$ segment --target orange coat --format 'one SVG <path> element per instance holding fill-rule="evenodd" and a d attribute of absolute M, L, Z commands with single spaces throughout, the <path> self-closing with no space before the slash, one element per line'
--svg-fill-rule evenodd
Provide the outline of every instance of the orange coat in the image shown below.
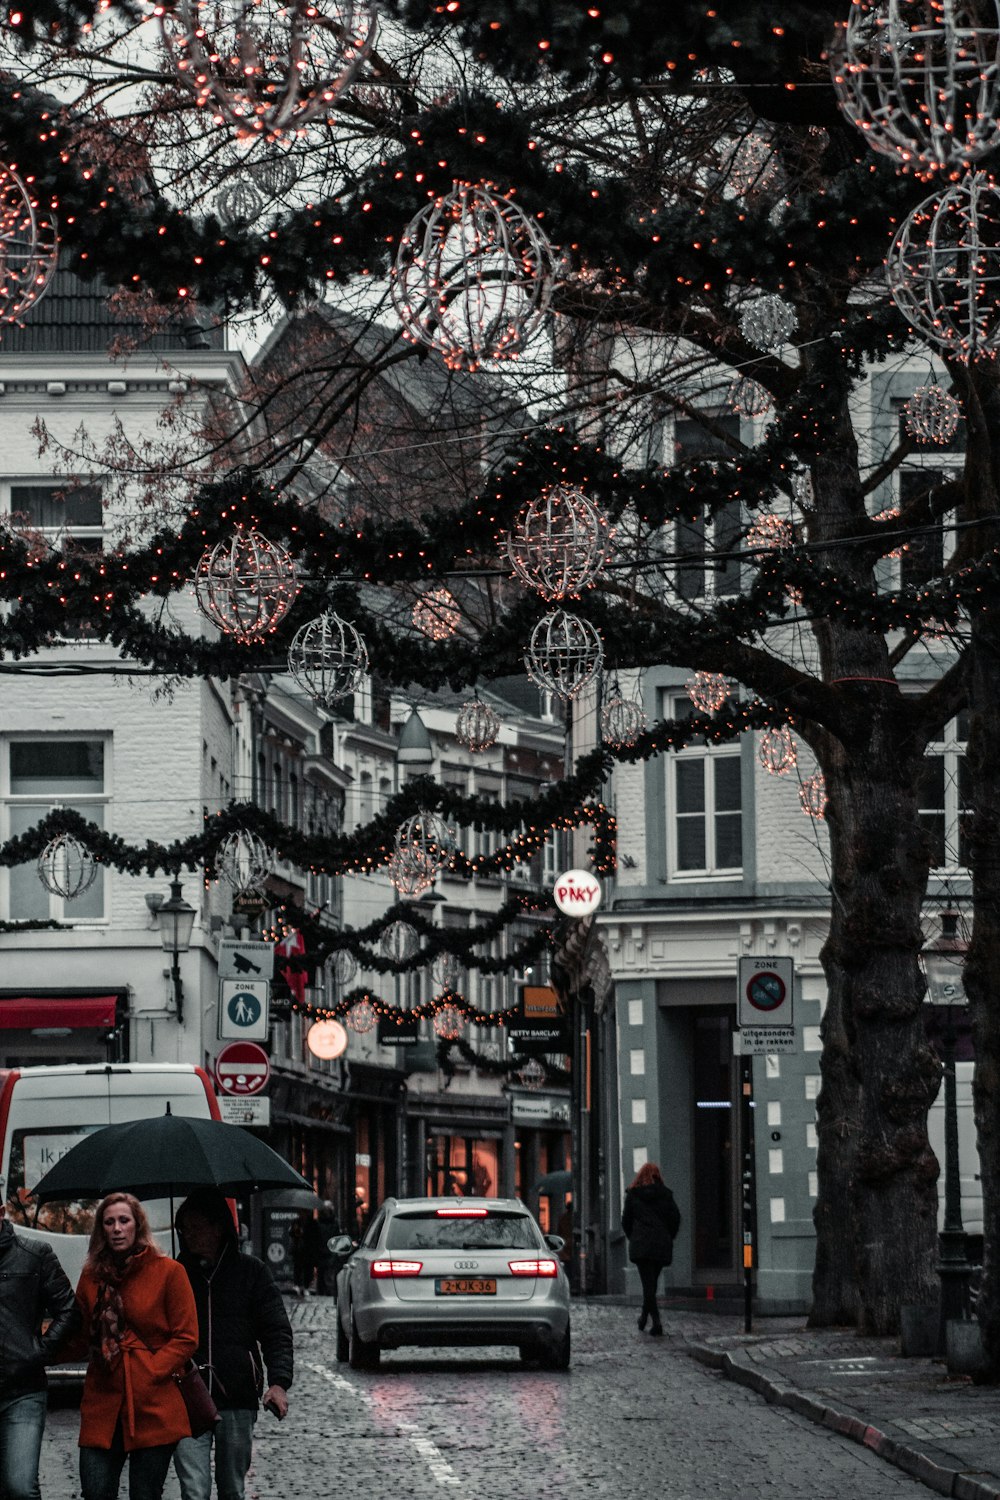
<path fill-rule="evenodd" d="M 194 1355 L 199 1342 L 196 1307 L 188 1276 L 178 1263 L 147 1248 L 138 1255 L 136 1264 L 120 1288 L 126 1327 L 121 1343 L 122 1357 L 109 1372 L 91 1356 L 81 1402 L 80 1446 L 109 1449 L 120 1418 L 126 1451 L 170 1444 L 192 1434 L 186 1408 L 173 1377 Z M 98 1287 L 96 1279 L 85 1269 L 76 1292 L 84 1336 L 89 1339 Z"/>

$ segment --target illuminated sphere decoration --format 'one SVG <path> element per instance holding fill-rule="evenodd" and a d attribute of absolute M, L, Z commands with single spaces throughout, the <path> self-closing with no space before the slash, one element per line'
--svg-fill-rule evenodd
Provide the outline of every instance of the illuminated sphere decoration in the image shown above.
<path fill-rule="evenodd" d="M 637 699 L 615 694 L 606 701 L 601 710 L 601 731 L 603 741 L 613 749 L 624 749 L 634 746 L 645 729 L 647 722 L 645 711 Z"/>
<path fill-rule="evenodd" d="M 290 609 L 300 589 L 294 561 L 284 548 L 269 541 L 258 532 L 240 529 L 231 538 L 206 551 L 199 562 L 194 581 L 197 603 L 203 614 L 223 632 L 242 644 L 259 641 L 275 630 Z"/>
<path fill-rule="evenodd" d="M 826 782 L 822 772 L 816 772 L 802 780 L 799 789 L 799 799 L 802 812 L 815 821 L 823 821 L 826 815 L 827 803 Z"/>
<path fill-rule="evenodd" d="M 321 1020 L 313 1023 L 308 1029 L 305 1039 L 307 1048 L 311 1054 L 321 1060 L 331 1060 L 342 1056 L 348 1046 L 348 1036 L 345 1028 L 340 1022 L 333 1020 Z"/>
<path fill-rule="evenodd" d="M 737 376 L 731 384 L 727 398 L 729 406 L 735 414 L 751 418 L 766 416 L 774 407 L 770 393 L 757 381 L 745 376 Z"/>
<path fill-rule="evenodd" d="M 431 202 L 414 217 L 402 234 L 392 273 L 391 296 L 407 338 L 438 352 L 450 369 L 472 371 L 485 364 L 518 358 L 547 313 L 556 271 L 556 256 L 540 225 L 510 199 L 487 186 L 456 182 L 451 192 Z"/>
<path fill-rule="evenodd" d="M 328 964 L 332 978 L 339 991 L 343 991 L 353 983 L 358 974 L 358 964 L 353 954 L 347 949 L 340 949 L 333 952 L 329 957 Z"/>
<path fill-rule="evenodd" d="M 603 646 L 599 633 L 589 621 L 562 609 L 544 616 L 534 627 L 524 661 L 528 675 L 538 687 L 551 692 L 564 701 L 574 698 L 599 678 L 603 664 Z"/>
<path fill-rule="evenodd" d="M 432 977 L 435 987 L 440 991 L 453 991 L 457 989 L 461 977 L 462 967 L 458 957 L 452 952 L 441 952 L 434 960 L 432 967 Z"/>
<path fill-rule="evenodd" d="M 770 727 L 762 734 L 757 756 L 761 764 L 770 775 L 785 776 L 797 765 L 797 753 L 794 739 L 789 726 Z"/>
<path fill-rule="evenodd" d="M 369 657 L 364 641 L 354 626 L 329 610 L 301 627 L 295 634 L 288 651 L 288 671 L 317 705 L 327 708 L 357 692 L 366 679 L 369 671 Z"/>
<path fill-rule="evenodd" d="M 380 936 L 379 951 L 384 958 L 399 963 L 407 962 L 415 956 L 419 947 L 419 935 L 413 926 L 401 920 L 395 920 L 386 925 Z"/>
<path fill-rule="evenodd" d="M 492 707 L 475 698 L 465 703 L 461 708 L 456 718 L 455 737 L 459 744 L 474 753 L 488 751 L 497 741 L 501 728 L 501 719 Z"/>
<path fill-rule="evenodd" d="M 415 865 L 422 866 L 434 874 L 451 860 L 455 852 L 456 842 L 454 833 L 441 816 L 433 812 L 422 811 L 408 818 L 396 831 L 395 840 L 396 852 L 406 854 Z"/>
<path fill-rule="evenodd" d="M 264 210 L 263 199 L 252 183 L 241 178 L 228 183 L 219 191 L 215 201 L 216 212 L 223 227 L 228 230 L 242 232 L 257 224 Z"/>
<path fill-rule="evenodd" d="M 54 215 L 45 211 L 31 196 L 23 181 L 12 168 L 0 165 L 0 322 L 15 323 L 43 296 L 49 286 L 57 264 L 59 244 L 57 225 Z"/>
<path fill-rule="evenodd" d="M 747 343 L 764 352 L 770 353 L 778 350 L 785 344 L 798 326 L 798 317 L 794 309 L 782 298 L 775 294 L 766 294 L 755 298 L 744 307 L 740 316 L 740 332 Z"/>
<path fill-rule="evenodd" d="M 433 1017 L 433 1029 L 438 1038 L 443 1040 L 454 1041 L 463 1033 L 469 1023 L 466 1013 L 458 1005 L 447 1003 L 436 1010 Z"/>
<path fill-rule="evenodd" d="M 607 560 L 610 537 L 608 523 L 595 503 L 581 489 L 557 484 L 523 506 L 506 540 L 507 554 L 515 575 L 547 601 L 557 601 L 576 594 L 595 581 Z"/>
<path fill-rule="evenodd" d="M 1000 0 L 852 0 L 847 21 L 839 24 L 831 54 L 834 87 L 843 113 L 863 134 L 870 148 L 892 159 L 900 169 L 927 178 L 939 172 L 955 178 L 1000 143 Z"/>
<path fill-rule="evenodd" d="M 750 131 L 736 142 L 724 163 L 723 168 L 726 185 L 735 196 L 744 200 L 750 199 L 757 193 L 764 193 L 776 187 L 780 168 L 780 162 L 770 141 L 757 131 Z"/>
<path fill-rule="evenodd" d="M 537 1059 L 530 1058 L 518 1068 L 517 1073 L 518 1080 L 522 1086 L 531 1089 L 539 1089 L 544 1086 L 546 1079 L 545 1069 Z"/>
<path fill-rule="evenodd" d="M 366 999 L 360 999 L 351 1006 L 344 1018 L 345 1025 L 357 1034 L 365 1034 L 371 1032 L 377 1024 L 377 1014 L 371 1002 Z"/>
<path fill-rule="evenodd" d="M 254 162 L 248 168 L 248 173 L 254 184 L 267 200 L 281 199 L 289 193 L 298 179 L 298 171 L 296 165 L 288 156 L 276 155 L 272 152 L 262 159 Z"/>
<path fill-rule="evenodd" d="M 756 552 L 787 549 L 792 546 L 794 539 L 794 530 L 791 522 L 787 518 L 771 513 L 756 518 L 748 527 L 746 533 L 746 546 L 749 551 Z"/>
<path fill-rule="evenodd" d="M 918 205 L 901 224 L 887 254 L 886 272 L 889 288 L 899 310 L 917 335 L 964 363 L 995 356 L 1000 348 L 1000 191 L 987 174 L 979 172 L 964 179 Z"/>
<path fill-rule="evenodd" d="M 713 714 L 723 707 L 730 695 L 730 687 L 725 677 L 720 674 L 698 671 L 685 683 L 685 690 L 697 712 L 707 715 Z"/>
<path fill-rule="evenodd" d="M 907 434 L 922 443 L 948 444 L 956 435 L 961 414 L 961 407 L 958 401 L 936 384 L 917 388 L 903 406 L 903 419 Z"/>
<path fill-rule="evenodd" d="M 430 640 L 440 642 L 455 634 L 461 622 L 461 610 L 453 594 L 445 586 L 431 590 L 422 596 L 415 605 L 412 612 L 412 624 Z"/>
<path fill-rule="evenodd" d="M 71 900 L 81 895 L 90 888 L 96 878 L 99 866 L 86 846 L 70 834 L 63 833 L 50 840 L 38 857 L 37 866 L 38 877 L 47 891 L 66 900 Z"/>
<path fill-rule="evenodd" d="M 436 872 L 430 872 L 411 857 L 409 851 L 394 850 L 386 864 L 388 879 L 402 899 L 417 899 L 432 888 Z"/>
<path fill-rule="evenodd" d="M 375 13 L 361 0 L 179 0 L 161 13 L 161 29 L 168 61 L 178 80 L 194 93 L 196 105 L 210 110 L 214 118 L 233 127 L 240 138 L 261 137 L 269 140 L 300 133 L 311 121 L 327 121 L 339 95 L 351 84 L 374 42 Z"/>
<path fill-rule="evenodd" d="M 217 876 L 226 880 L 236 894 L 261 891 L 275 863 L 275 853 L 256 833 L 241 829 L 228 836 L 217 849 L 214 864 Z"/>

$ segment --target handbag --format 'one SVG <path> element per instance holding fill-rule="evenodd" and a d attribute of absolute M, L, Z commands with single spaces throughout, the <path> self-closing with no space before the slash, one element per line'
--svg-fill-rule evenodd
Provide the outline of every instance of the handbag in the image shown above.
<path fill-rule="evenodd" d="M 183 1371 L 174 1374 L 173 1378 L 184 1402 L 191 1427 L 191 1437 L 199 1437 L 211 1431 L 220 1418 L 217 1407 L 197 1365 L 191 1360 Z"/>

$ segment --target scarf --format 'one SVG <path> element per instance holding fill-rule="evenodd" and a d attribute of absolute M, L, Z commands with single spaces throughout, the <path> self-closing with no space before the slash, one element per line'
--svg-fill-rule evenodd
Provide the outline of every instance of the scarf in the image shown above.
<path fill-rule="evenodd" d="M 126 1324 L 121 1292 L 122 1286 L 138 1260 L 135 1254 L 129 1254 L 120 1265 L 111 1260 L 101 1271 L 91 1326 L 91 1348 L 93 1356 L 106 1371 L 114 1369 L 121 1357 L 121 1341 L 126 1329 Z"/>

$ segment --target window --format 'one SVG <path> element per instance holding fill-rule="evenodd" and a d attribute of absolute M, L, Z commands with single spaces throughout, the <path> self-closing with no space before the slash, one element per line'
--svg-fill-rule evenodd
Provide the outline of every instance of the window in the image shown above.
<path fill-rule="evenodd" d="M 936 506 L 933 490 L 950 477 L 946 472 L 913 468 L 902 468 L 899 480 L 900 508 L 908 515 L 908 522 L 917 532 L 900 554 L 900 581 L 903 586 L 918 586 L 942 574 L 944 566 L 944 537 L 943 516 Z"/>
<path fill-rule="evenodd" d="M 738 594 L 740 587 L 740 564 L 738 554 L 741 542 L 740 508 L 738 502 L 727 505 L 710 515 L 698 504 L 688 516 L 679 518 L 674 524 L 674 551 L 677 555 L 674 583 L 678 595 L 685 600 Z M 736 442 L 733 448 L 721 436 L 709 431 L 698 422 L 690 419 L 677 419 L 674 424 L 673 459 L 675 463 L 698 458 L 729 457 L 739 450 L 740 420 L 735 416 L 710 417 L 714 425 Z"/>
<path fill-rule="evenodd" d="M 741 752 L 739 743 L 712 745 L 693 744 L 667 757 L 668 777 L 668 816 L 670 820 L 670 866 L 675 876 L 737 874 L 742 870 Z M 672 715 L 680 718 L 692 710 L 688 700 L 677 700 L 672 706 Z"/>
<path fill-rule="evenodd" d="M 109 788 L 107 745 L 102 739 L 50 737 L 35 739 L 8 739 L 0 773 L 4 795 L 4 838 L 25 832 L 55 807 L 70 808 L 100 827 L 105 827 Z M 72 900 L 49 894 L 39 879 L 34 859 L 7 872 L 7 914 L 10 920 L 94 921 L 105 918 L 105 875 L 101 869 L 90 887 Z"/>
<path fill-rule="evenodd" d="M 103 546 L 102 492 L 97 485 L 73 486 L 47 483 L 11 484 L 9 494 L 9 509 L 12 520 L 19 529 L 40 533 L 54 545 L 65 545 L 68 541 L 77 550 L 100 552 Z"/>
<path fill-rule="evenodd" d="M 929 746 L 925 755 L 919 787 L 919 818 L 929 840 L 931 868 L 964 869 L 968 867 L 968 827 L 970 816 L 966 749 L 968 734 L 968 715 L 964 712 L 946 726 L 941 739 Z"/>

